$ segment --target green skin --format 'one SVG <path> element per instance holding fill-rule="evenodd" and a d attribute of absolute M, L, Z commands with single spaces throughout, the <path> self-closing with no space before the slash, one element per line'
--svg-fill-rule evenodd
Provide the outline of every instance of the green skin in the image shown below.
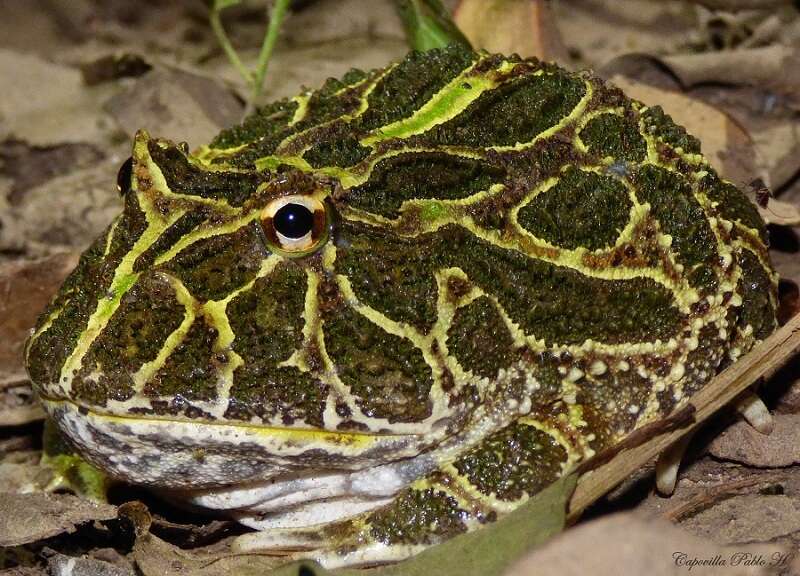
<path fill-rule="evenodd" d="M 269 477 L 269 469 L 204 473 L 225 446 L 195 447 L 195 483 L 145 457 L 118 464 L 113 455 L 149 442 L 180 456 L 189 449 L 169 431 L 188 422 L 199 430 L 256 428 L 284 435 L 270 445 L 284 472 L 324 467 L 349 471 L 427 454 L 435 462 L 380 508 L 323 525 L 320 546 L 341 553 L 377 544 L 404 550 L 369 559 L 398 558 L 499 517 L 582 461 L 622 440 L 633 430 L 664 417 L 775 328 L 776 278 L 769 262 L 765 224 L 742 192 L 719 177 L 700 154 L 700 143 L 655 106 L 649 109 L 588 73 L 572 74 L 547 63 L 451 49 L 410 54 L 402 63 L 368 73 L 353 71 L 318 90 L 266 106 L 192 155 L 169 142 L 136 135 L 132 184 L 121 217 L 90 247 L 40 320 L 27 348 L 27 370 L 50 413 L 88 459 L 118 478 L 159 488 L 209 488 Z M 265 210 L 285 196 L 317 199 L 329 226 L 316 244 L 296 253 L 275 242 Z M 153 436 L 129 432 L 151 422 L 161 426 Z M 237 443 L 235 458 L 256 453 Z M 129 438 L 113 422 L 126 421 Z M 309 452 L 286 454 L 301 444 Z"/>

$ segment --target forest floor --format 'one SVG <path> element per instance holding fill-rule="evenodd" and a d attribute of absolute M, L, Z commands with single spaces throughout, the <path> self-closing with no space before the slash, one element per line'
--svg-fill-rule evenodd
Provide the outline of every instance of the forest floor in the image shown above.
<path fill-rule="evenodd" d="M 191 516 L 133 488 L 112 491 L 109 505 L 98 505 L 65 494 L 47 495 L 30 487 L 48 485 L 52 472 L 41 461 L 42 417 L 21 362 L 22 345 L 36 317 L 83 251 L 120 210 L 121 200 L 115 188 L 116 170 L 130 154 L 132 133 L 140 129 L 196 147 L 241 118 L 246 87 L 222 53 L 209 27 L 206 6 L 199 0 L 0 0 L 0 303 L 0 574 L 204 574 L 247 573 L 225 552 L 231 537 L 243 530 L 229 521 Z M 476 20 L 462 7 L 457 21 L 480 46 L 555 59 L 572 69 L 591 68 L 649 104 L 660 104 L 703 142 L 703 151 L 724 176 L 755 196 L 758 178 L 774 195 L 762 212 L 771 223 L 771 257 L 781 276 L 782 320 L 800 310 L 800 231 L 797 214 L 800 203 L 800 3 L 789 0 L 560 0 L 544 11 L 538 1 L 520 0 L 512 11 Z M 800 574 L 800 359 L 795 359 L 761 387 L 776 425 L 770 436 L 760 435 L 729 411 L 718 416 L 692 441 L 674 496 L 666 498 L 654 494 L 652 463 L 592 507 L 576 526 L 538 550 L 514 574 L 579 574 L 588 558 L 600 574 Z M 290 95 L 351 69 L 382 67 L 408 51 L 403 30 L 389 0 L 305 0 L 288 17 L 268 73 L 263 102 Z M 264 2 L 250 0 L 226 12 L 225 25 L 248 63 L 254 60 L 263 35 Z M 153 539 L 146 548 L 133 546 L 138 536 L 116 520 L 122 504 L 133 499 L 146 503 Z M 125 515 L 136 515 L 139 505 L 125 504 Z M 690 559 L 708 560 L 709 566 L 688 566 Z"/>

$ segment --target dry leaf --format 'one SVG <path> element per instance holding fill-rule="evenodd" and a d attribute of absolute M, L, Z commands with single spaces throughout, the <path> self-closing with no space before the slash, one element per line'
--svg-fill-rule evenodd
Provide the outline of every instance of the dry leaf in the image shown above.
<path fill-rule="evenodd" d="M 0 382 L 0 427 L 18 426 L 44 419 L 44 411 L 36 401 L 31 387 L 26 378 L 20 381 Z"/>
<path fill-rule="evenodd" d="M 127 134 L 132 135 L 139 129 L 146 129 L 154 136 L 166 138 L 176 141 L 187 141 L 192 148 L 208 143 L 222 128 L 235 124 L 241 119 L 242 105 L 224 85 L 211 79 L 182 71 L 162 68 L 149 73 L 138 79 L 126 90 L 110 99 L 105 107 Z"/>
<path fill-rule="evenodd" d="M 777 414 L 773 416 L 774 424 L 773 432 L 768 435 L 761 434 L 743 421 L 737 422 L 728 428 L 712 441 L 709 447 L 710 453 L 720 459 L 736 461 L 750 466 L 765 467 L 782 467 L 800 463 L 800 414 Z"/>
<path fill-rule="evenodd" d="M 67 532 L 73 532 L 78 525 L 97 520 L 109 520 L 117 517 L 116 508 L 108 504 L 97 503 L 66 494 L 13 494 L 0 492 L 0 546 L 16 546 L 37 541 Z"/>
<path fill-rule="evenodd" d="M 183 550 L 164 541 L 149 533 L 142 538 L 138 537 L 132 554 L 138 568 L 144 576 L 184 576 L 188 574 L 195 576 L 268 576 L 273 568 L 282 561 L 278 557 L 254 554 L 210 553 L 199 550 Z"/>
<path fill-rule="evenodd" d="M 75 558 L 62 554 L 56 554 L 48 559 L 48 566 L 51 576 L 135 576 L 135 572 L 131 569 L 93 558 Z"/>
<path fill-rule="evenodd" d="M 761 216 L 768 224 L 773 224 L 787 226 L 800 226 L 800 207 L 794 204 L 771 198 L 765 208 L 759 205 L 758 209 Z"/>
<path fill-rule="evenodd" d="M 516 53 L 523 57 L 536 57 L 543 60 L 568 64 L 570 60 L 555 22 L 549 3 L 544 0 L 461 0 L 453 15 L 455 22 L 468 38 L 474 47 L 505 54 Z"/>
<path fill-rule="evenodd" d="M 695 534 L 712 540 L 720 544 L 732 544 L 750 542 L 768 542 L 795 532 L 800 532 L 800 500 L 784 495 L 744 494 L 725 499 L 711 507 L 696 514 L 681 522 L 681 526 Z"/>
<path fill-rule="evenodd" d="M 0 100 L 0 140 L 13 137 L 38 145 L 48 145 L 66 142 L 99 142 L 108 138 L 113 129 L 113 122 L 99 122 L 101 101 L 109 94 L 106 87 L 88 91 L 78 70 L 48 62 L 36 56 L 0 49 L 0 76 L 3 80 L 3 96 Z"/>
<path fill-rule="evenodd" d="M 768 47 L 690 54 L 664 56 L 661 60 L 681 81 L 685 88 L 701 84 L 716 83 L 750 86 L 771 90 L 787 98 L 800 108 L 800 50 L 792 47 L 776 44 Z"/>
<path fill-rule="evenodd" d="M 719 575 L 760 575 L 769 573 L 766 567 L 749 567 L 744 565 L 744 557 L 735 554 L 760 554 L 769 561 L 779 561 L 785 553 L 781 547 L 764 545 L 730 548 L 723 547 L 689 534 L 663 520 L 646 520 L 631 514 L 618 514 L 593 521 L 574 528 L 557 537 L 529 555 L 507 572 L 505 576 L 583 576 L 588 573 L 600 576 L 639 576 L 643 574 L 650 576 L 666 576 L 691 574 L 700 576 Z M 720 558 L 714 566 L 689 566 L 693 559 L 710 561 L 716 557 Z"/>
<path fill-rule="evenodd" d="M 24 343 L 37 318 L 69 272 L 74 268 L 78 261 L 78 253 L 61 253 L 39 260 L 29 261 L 23 260 L 0 264 L 0 387 L 9 378 L 17 378 L 24 379 L 23 352 Z"/>

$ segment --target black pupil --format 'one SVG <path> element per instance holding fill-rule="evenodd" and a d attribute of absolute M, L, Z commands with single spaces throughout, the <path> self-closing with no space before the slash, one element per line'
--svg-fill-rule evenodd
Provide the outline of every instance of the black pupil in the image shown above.
<path fill-rule="evenodd" d="M 288 238 L 297 239 L 303 237 L 311 231 L 313 227 L 313 213 L 307 208 L 301 204 L 288 203 L 279 209 L 275 214 L 273 218 L 273 224 L 277 232 Z"/>
<path fill-rule="evenodd" d="M 124 196 L 130 189 L 132 177 L 132 157 L 129 157 L 122 165 L 119 170 L 117 176 L 117 187 L 120 194 Z"/>

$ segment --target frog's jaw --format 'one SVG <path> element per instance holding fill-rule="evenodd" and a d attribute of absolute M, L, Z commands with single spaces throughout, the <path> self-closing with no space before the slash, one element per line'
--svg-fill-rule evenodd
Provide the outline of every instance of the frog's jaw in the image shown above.
<path fill-rule="evenodd" d="M 176 489 L 200 489 L 256 482 L 280 475 L 305 470 L 331 470 L 348 471 L 417 455 L 429 440 L 417 435 L 381 435 L 350 432 L 337 432 L 202 422 L 112 416 L 91 411 L 68 401 L 49 400 L 44 397 L 43 404 L 68 439 L 74 443 L 85 458 L 113 476 L 130 482 L 155 488 Z"/>
<path fill-rule="evenodd" d="M 373 510 L 389 503 L 398 492 L 414 481 L 437 468 L 437 460 L 433 454 L 421 454 L 415 457 L 350 472 L 338 472 L 327 470 L 309 471 L 279 475 L 264 482 L 233 486 L 229 488 L 168 492 L 172 496 L 203 509 L 225 511 L 242 524 L 260 531 L 295 530 L 330 524 Z"/>

